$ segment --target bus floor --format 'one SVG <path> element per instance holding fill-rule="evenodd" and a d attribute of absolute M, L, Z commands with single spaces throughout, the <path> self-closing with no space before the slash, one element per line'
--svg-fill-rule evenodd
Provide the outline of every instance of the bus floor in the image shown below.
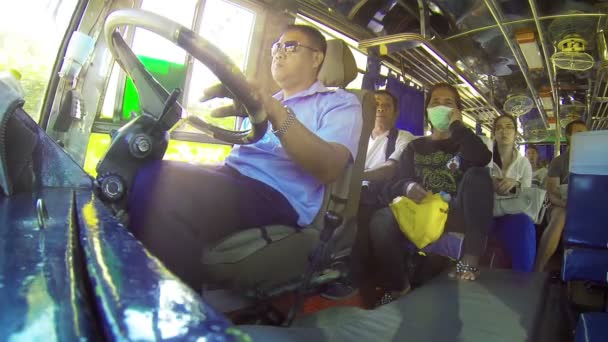
<path fill-rule="evenodd" d="M 372 284 L 364 282 L 355 295 L 343 300 L 333 300 L 324 298 L 318 293 L 309 294 L 303 298 L 302 306 L 298 316 L 312 314 L 319 311 L 333 307 L 347 306 L 365 309 L 373 309 L 376 302 L 382 295 L 383 291 Z M 559 250 L 550 261 L 546 270 L 552 274 L 552 278 L 545 307 L 546 312 L 559 312 L 558 317 L 577 317 L 577 310 L 570 307 L 567 301 L 566 287 L 559 278 L 559 271 L 561 267 L 562 254 Z M 413 289 L 420 287 L 449 268 L 452 263 L 446 257 L 432 256 L 421 257 L 411 275 L 411 281 Z M 542 323 L 544 329 L 556 337 L 555 341 L 568 341 L 568 339 L 563 339 L 559 336 L 568 336 L 576 322 L 568 322 L 569 324 L 548 321 Z M 271 305 L 281 316 L 285 317 L 293 305 L 295 297 L 291 292 L 273 300 Z M 228 317 L 235 318 L 240 316 L 238 312 L 228 313 Z M 494 267 L 495 268 L 507 268 L 505 264 Z M 234 323 L 241 324 L 247 322 L 239 322 L 237 318 Z M 485 266 L 489 266 L 486 257 Z M 589 289 L 587 289 L 587 297 L 589 297 Z M 596 304 L 598 300 L 593 300 Z"/>

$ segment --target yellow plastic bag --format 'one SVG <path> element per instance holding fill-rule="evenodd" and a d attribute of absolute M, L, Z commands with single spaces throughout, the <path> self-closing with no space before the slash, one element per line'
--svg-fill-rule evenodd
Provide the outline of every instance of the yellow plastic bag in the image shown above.
<path fill-rule="evenodd" d="M 414 201 L 404 196 L 395 198 L 390 205 L 392 211 L 402 231 L 407 237 L 417 248 L 421 249 L 434 242 L 443 234 L 448 212 L 448 205 L 439 194 L 433 194 L 424 198 L 420 204 L 416 204 Z"/>

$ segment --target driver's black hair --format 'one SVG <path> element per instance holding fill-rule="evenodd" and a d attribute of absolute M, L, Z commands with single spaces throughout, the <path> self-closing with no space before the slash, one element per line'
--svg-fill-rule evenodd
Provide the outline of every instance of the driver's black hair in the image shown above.
<path fill-rule="evenodd" d="M 306 35 L 310 40 L 313 48 L 317 48 L 320 52 L 321 51 L 325 56 L 327 48 L 327 43 L 325 38 L 319 30 L 311 26 L 305 25 L 300 25 L 294 24 L 288 26 L 285 32 L 292 31 L 297 31 L 302 33 Z"/>
<path fill-rule="evenodd" d="M 311 26 L 305 25 L 300 25 L 294 24 L 288 26 L 284 32 L 293 31 L 297 31 L 302 33 L 308 37 L 313 48 L 317 49 L 323 53 L 323 61 L 324 61 L 326 55 L 327 49 L 327 43 L 325 38 L 319 30 Z M 318 67 L 319 71 L 323 63 Z"/>

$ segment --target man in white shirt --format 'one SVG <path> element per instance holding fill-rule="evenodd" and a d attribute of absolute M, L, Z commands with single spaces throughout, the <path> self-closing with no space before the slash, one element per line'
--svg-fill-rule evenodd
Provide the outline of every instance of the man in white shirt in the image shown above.
<path fill-rule="evenodd" d="M 415 137 L 409 132 L 396 129 L 395 125 L 398 114 L 397 111 L 397 99 L 389 92 L 385 90 L 379 90 L 375 92 L 376 106 L 376 116 L 374 128 L 370 137 L 367 151 L 364 175 L 364 181 L 381 181 L 390 180 L 394 175 L 396 171 L 399 158 L 409 142 Z"/>
<path fill-rule="evenodd" d="M 375 125 L 370 137 L 366 157 L 363 188 L 361 194 L 358 216 L 359 227 L 367 227 L 357 231 L 357 237 L 352 250 L 364 250 L 368 248 L 368 231 L 369 221 L 373 212 L 387 204 L 381 202 L 380 195 L 385 181 L 390 181 L 397 172 L 397 167 L 399 159 L 409 142 L 416 138 L 410 132 L 399 130 L 394 127 L 398 116 L 397 109 L 397 98 L 386 90 L 375 91 L 376 109 Z M 354 295 L 359 292 L 350 285 L 351 279 L 334 282 L 320 295 L 326 298 L 334 300 L 343 300 Z M 359 268 L 358 264 L 361 259 L 353 257 L 353 267 Z"/>

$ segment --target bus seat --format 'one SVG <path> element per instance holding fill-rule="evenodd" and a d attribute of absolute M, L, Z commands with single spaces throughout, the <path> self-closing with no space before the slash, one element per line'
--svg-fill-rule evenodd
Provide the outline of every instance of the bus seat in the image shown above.
<path fill-rule="evenodd" d="M 608 143 L 608 130 L 579 133 L 573 136 L 570 154 L 570 174 L 568 190 L 568 200 L 565 231 L 564 236 L 568 244 L 601 248 L 608 249 L 608 202 L 605 197 L 608 192 L 608 154 L 604 151 Z"/>
<path fill-rule="evenodd" d="M 562 272 L 562 279 L 567 281 L 578 280 L 588 280 L 602 282 L 607 282 L 606 274 L 608 273 L 608 231 L 606 222 L 608 222 L 608 205 L 604 198 L 608 190 L 608 155 L 603 150 L 608 143 L 608 131 L 591 131 L 574 135 L 570 149 L 570 175 L 569 179 L 566 224 L 564 234 L 565 249 Z"/>
<path fill-rule="evenodd" d="M 584 313 L 580 315 L 575 334 L 575 342 L 588 342 L 605 341 L 608 334 L 608 313 L 598 312 L 591 313 Z"/>
<path fill-rule="evenodd" d="M 325 212 L 330 210 L 342 215 L 343 219 L 341 226 L 337 228 L 330 242 L 335 247 L 337 241 L 342 241 L 338 245 L 351 247 L 355 234 L 355 218 L 360 192 L 368 139 L 372 128 L 375 115 L 375 100 L 373 94 L 358 90 L 353 92 L 363 105 L 363 126 L 357 154 L 354 161 L 345 171 L 342 177 L 335 182 L 327 186 L 321 210 L 311 225 L 302 229 L 281 225 L 250 228 L 227 237 L 203 253 L 203 270 L 207 289 L 224 288 L 253 291 L 258 295 L 281 288 L 290 289 L 289 284 L 299 284 L 302 275 L 309 266 L 311 252 L 319 242 Z M 346 44 L 340 40 L 329 40 L 325 60 L 318 77 L 326 86 L 343 88 L 357 76 L 357 69 L 354 57 Z M 325 267 L 331 258 L 327 257 Z"/>
<path fill-rule="evenodd" d="M 566 281 L 584 280 L 602 283 L 608 282 L 608 249 L 598 249 L 586 248 L 579 246 L 567 246 L 565 249 L 563 258 L 562 279 Z"/>

